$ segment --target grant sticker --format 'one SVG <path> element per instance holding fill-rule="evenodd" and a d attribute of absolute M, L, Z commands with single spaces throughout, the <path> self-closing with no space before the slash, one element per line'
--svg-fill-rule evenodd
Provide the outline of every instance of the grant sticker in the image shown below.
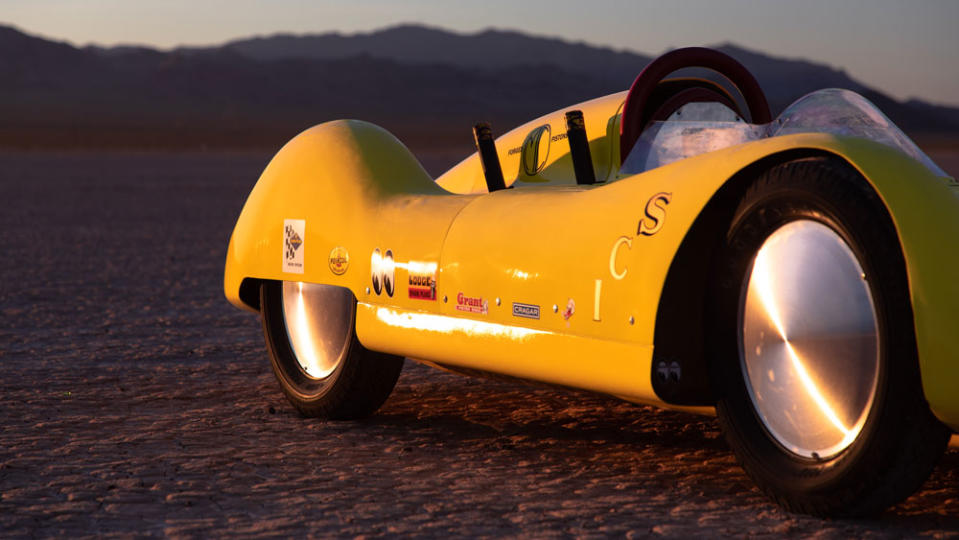
<path fill-rule="evenodd" d="M 283 237 L 283 264 L 282 268 L 283 272 L 304 274 L 304 256 L 305 220 L 287 219 L 284 220 Z"/>
<path fill-rule="evenodd" d="M 460 292 L 457 296 L 457 304 L 455 307 L 456 310 L 485 315 L 488 314 L 488 301 L 480 297 L 469 297 Z"/>

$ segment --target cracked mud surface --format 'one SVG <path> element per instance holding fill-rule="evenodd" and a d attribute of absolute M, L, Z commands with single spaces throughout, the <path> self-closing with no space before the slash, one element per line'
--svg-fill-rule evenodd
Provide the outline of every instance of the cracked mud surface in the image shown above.
<path fill-rule="evenodd" d="M 266 154 L 35 154 L 0 154 L 2 284 L 0 310 L 0 536 L 206 536 L 227 534 L 341 536 L 378 535 L 566 537 L 647 536 L 872 537 L 959 536 L 959 449 L 952 447 L 922 490 L 876 520 L 824 520 L 789 514 L 768 501 L 737 466 L 713 419 L 653 409 L 595 395 L 456 376 L 408 362 L 395 391 L 377 416 L 362 422 L 324 422 L 300 418 L 285 401 L 269 369 L 257 316 L 231 308 L 221 294 L 222 268 L 228 237 L 243 201 L 268 158 Z"/>

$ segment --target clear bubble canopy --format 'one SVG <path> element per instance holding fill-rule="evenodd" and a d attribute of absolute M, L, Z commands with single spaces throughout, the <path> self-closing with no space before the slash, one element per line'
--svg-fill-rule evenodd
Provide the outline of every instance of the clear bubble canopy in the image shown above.
<path fill-rule="evenodd" d="M 746 123 L 727 107 L 719 103 L 691 103 L 681 108 L 666 120 L 652 124 L 643 132 L 621 168 L 621 174 L 636 174 L 701 154 L 760 139 L 800 133 L 825 133 L 866 138 L 899 150 L 922 164 L 938 176 L 948 176 L 903 132 L 866 98 L 852 91 L 841 89 L 822 89 L 803 96 L 788 107 L 772 123 L 759 125 Z"/>

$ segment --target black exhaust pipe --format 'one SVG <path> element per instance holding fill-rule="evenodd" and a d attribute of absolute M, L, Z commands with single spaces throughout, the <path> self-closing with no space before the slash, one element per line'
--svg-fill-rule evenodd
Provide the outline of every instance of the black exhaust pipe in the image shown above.
<path fill-rule="evenodd" d="M 591 185 L 597 183 L 593 167 L 585 125 L 584 116 L 580 110 L 572 110 L 565 113 L 567 129 L 567 136 L 577 184 Z"/>
<path fill-rule="evenodd" d="M 489 193 L 506 188 L 503 174 L 496 150 L 494 141 L 489 123 L 482 122 L 476 124 L 473 129 L 474 139 L 481 161 L 488 190 Z"/>

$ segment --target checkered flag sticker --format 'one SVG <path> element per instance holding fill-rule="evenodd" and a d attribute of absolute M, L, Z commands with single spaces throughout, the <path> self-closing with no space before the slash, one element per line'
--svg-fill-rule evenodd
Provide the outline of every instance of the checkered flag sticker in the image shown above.
<path fill-rule="evenodd" d="M 304 256 L 305 220 L 286 219 L 284 222 L 283 235 L 283 272 L 304 273 Z"/>

